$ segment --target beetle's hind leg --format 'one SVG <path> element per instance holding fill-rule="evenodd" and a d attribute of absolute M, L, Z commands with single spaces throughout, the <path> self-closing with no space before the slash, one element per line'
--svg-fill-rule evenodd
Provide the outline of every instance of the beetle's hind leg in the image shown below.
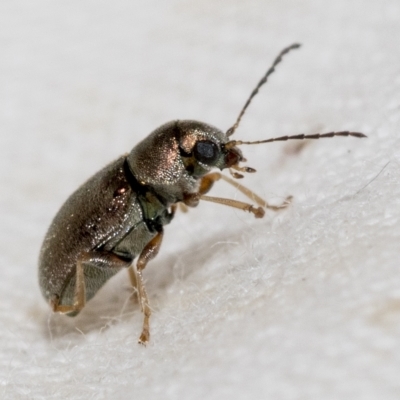
<path fill-rule="evenodd" d="M 138 259 L 136 266 L 136 273 L 133 269 L 132 272 L 135 276 L 136 285 L 138 293 L 139 302 L 140 302 L 142 311 L 144 315 L 143 325 L 142 332 L 139 338 L 139 343 L 145 345 L 149 341 L 150 335 L 150 331 L 149 320 L 151 315 L 151 311 L 142 275 L 142 270 L 146 267 L 147 263 L 153 259 L 157 255 L 160 248 L 163 236 L 163 231 L 161 230 L 144 248 L 141 253 Z M 131 271 L 130 274 L 131 277 Z"/>
<path fill-rule="evenodd" d="M 79 257 L 76 263 L 75 279 L 73 292 L 65 298 L 65 291 L 62 297 L 62 301 L 66 304 L 60 304 L 61 299 L 58 294 L 54 294 L 50 299 L 50 304 L 53 311 L 56 312 L 65 313 L 74 316 L 80 312 L 85 305 L 87 298 L 91 298 L 94 294 L 92 288 L 92 292 L 87 293 L 86 282 L 88 278 L 85 278 L 85 267 L 93 267 L 106 270 L 113 269 L 117 270 L 130 266 L 131 260 L 124 259 L 110 252 L 102 251 L 92 251 L 83 254 Z"/>
<path fill-rule="evenodd" d="M 81 259 L 77 261 L 76 270 L 76 278 L 75 289 L 74 300 L 73 304 L 67 305 L 59 305 L 60 299 L 58 295 L 53 295 L 50 300 L 50 304 L 53 312 L 68 313 L 79 313 L 86 304 L 86 289 L 83 268 L 82 264 L 84 260 Z"/>

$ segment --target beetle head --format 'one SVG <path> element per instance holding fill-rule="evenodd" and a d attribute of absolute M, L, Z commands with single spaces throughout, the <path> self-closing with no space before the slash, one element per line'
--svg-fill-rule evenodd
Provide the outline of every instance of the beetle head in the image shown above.
<path fill-rule="evenodd" d="M 188 174 L 197 179 L 202 177 L 212 169 L 217 168 L 221 170 L 238 165 L 240 161 L 245 161 L 239 148 L 235 146 L 225 146 L 228 142 L 227 135 L 215 127 L 205 123 L 191 120 L 177 121 L 177 126 L 179 130 L 179 150 L 182 161 Z"/>
<path fill-rule="evenodd" d="M 198 185 L 198 180 L 214 168 L 222 169 L 235 167 L 240 161 L 244 160 L 241 151 L 235 146 L 225 146 L 228 141 L 227 135 L 220 130 L 210 125 L 200 122 L 191 120 L 171 121 L 159 127 L 135 147 L 127 157 L 130 168 L 135 177 L 141 184 L 151 186 L 168 198 L 179 199 L 182 194 L 195 191 Z"/>

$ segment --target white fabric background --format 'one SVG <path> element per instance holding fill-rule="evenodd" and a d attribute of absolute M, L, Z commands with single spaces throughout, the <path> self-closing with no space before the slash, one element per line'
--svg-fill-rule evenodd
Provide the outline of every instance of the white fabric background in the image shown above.
<path fill-rule="evenodd" d="M 5 399 L 341 399 L 398 399 L 400 395 L 400 267 L 399 250 L 400 8 L 399 0 L 275 1 L 170 1 L 8 0 L 0 2 L 0 180 L 1 184 L 0 241 L 0 398 Z M 279 51 L 293 42 L 303 42 L 304 48 L 288 55 L 250 107 L 236 135 L 238 139 L 258 139 L 287 134 L 348 129 L 365 132 L 369 139 L 328 139 L 309 143 L 297 154 L 295 142 L 242 148 L 257 173 L 243 182 L 269 200 L 279 202 L 288 195 L 295 196 L 291 208 L 277 215 L 269 212 L 262 221 L 227 207 L 206 203 L 186 214 L 180 214 L 167 229 L 160 256 L 147 267 L 145 277 L 153 310 L 151 343 L 146 349 L 136 344 L 142 320 L 137 304 L 129 303 L 130 290 L 126 274 L 122 272 L 109 282 L 76 319 L 52 314 L 41 296 L 37 282 L 37 257 L 43 236 L 58 208 L 73 190 L 105 164 L 130 149 L 156 127 L 169 120 L 193 118 L 227 129 L 234 121 L 247 96 Z M 214 195 L 242 198 L 222 181 L 213 191 Z"/>

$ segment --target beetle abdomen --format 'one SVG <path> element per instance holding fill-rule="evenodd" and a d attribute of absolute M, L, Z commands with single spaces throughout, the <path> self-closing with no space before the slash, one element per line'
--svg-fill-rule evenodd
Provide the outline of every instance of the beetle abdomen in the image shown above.
<path fill-rule="evenodd" d="M 60 297 L 73 278 L 76 269 L 76 265 L 80 255 L 108 245 L 112 247 L 120 241 L 132 227 L 141 221 L 142 217 L 141 208 L 137 201 L 136 196 L 126 179 L 123 166 L 126 157 L 121 157 L 93 176 L 68 198 L 54 219 L 47 233 L 40 253 L 39 266 L 39 279 L 42 292 L 45 298 L 49 300 L 52 296 L 56 295 Z M 97 281 L 99 287 L 114 274 L 111 272 L 99 274 Z"/>

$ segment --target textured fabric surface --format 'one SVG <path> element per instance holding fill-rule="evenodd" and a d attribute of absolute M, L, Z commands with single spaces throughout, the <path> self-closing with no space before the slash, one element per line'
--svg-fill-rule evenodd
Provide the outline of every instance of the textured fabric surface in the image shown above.
<path fill-rule="evenodd" d="M 398 0 L 276 1 L 157 1 L 19 0 L 0 2 L 0 183 L 1 187 L 0 230 L 0 399 L 9 399 L 337 399 L 398 399 L 400 395 L 400 210 L 400 51 L 400 4 Z M 158 126 L 172 119 L 198 119 L 227 130 L 232 124 L 249 93 L 281 48 L 298 41 L 305 46 L 288 55 L 248 110 L 235 136 L 239 139 L 254 140 L 280 135 L 349 129 L 367 133 L 369 139 L 335 138 L 306 143 L 303 147 L 294 142 L 242 147 L 249 164 L 259 171 L 241 181 L 275 204 L 292 194 L 291 208 L 277 214 L 269 211 L 263 220 L 220 205 L 205 203 L 185 214 L 180 213 L 167 229 L 160 255 L 148 266 L 144 274 L 153 311 L 151 342 L 146 349 L 137 344 L 142 320 L 138 305 L 131 301 L 127 273 L 116 274 L 75 319 L 52 314 L 40 294 L 37 279 L 37 258 L 44 234 L 60 205 L 76 187 L 107 163 L 126 152 Z M 234 189 L 221 181 L 211 194 L 242 199 Z"/>

